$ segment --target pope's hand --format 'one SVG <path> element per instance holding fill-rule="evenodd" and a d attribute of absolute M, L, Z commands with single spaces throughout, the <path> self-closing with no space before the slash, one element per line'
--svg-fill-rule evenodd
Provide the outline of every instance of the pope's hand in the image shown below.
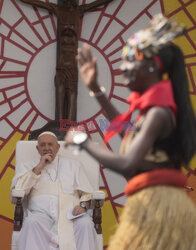
<path fill-rule="evenodd" d="M 33 172 L 38 175 L 42 173 L 41 172 L 45 167 L 48 163 L 51 163 L 53 159 L 51 154 L 49 153 L 42 155 L 39 163 L 34 169 L 33 167 Z"/>
<path fill-rule="evenodd" d="M 51 163 L 53 159 L 51 154 L 49 153 L 42 155 L 40 160 L 40 164 L 44 166 L 49 163 Z"/>
<path fill-rule="evenodd" d="M 77 207 L 76 205 L 73 209 L 72 215 L 73 214 L 74 216 L 77 215 L 81 214 L 85 212 L 85 209 L 77 205 Z"/>

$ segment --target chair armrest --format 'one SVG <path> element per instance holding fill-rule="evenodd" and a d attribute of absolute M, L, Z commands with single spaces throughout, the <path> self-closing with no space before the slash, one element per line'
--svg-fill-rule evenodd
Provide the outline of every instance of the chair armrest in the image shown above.
<path fill-rule="evenodd" d="M 99 200 L 105 200 L 105 193 L 103 191 L 99 190 L 97 191 L 95 191 L 92 195 L 92 199 Z"/>
<path fill-rule="evenodd" d="M 25 191 L 23 190 L 16 189 L 18 190 L 14 189 L 12 189 L 11 194 L 11 202 L 14 204 L 16 204 L 17 200 L 17 198 L 19 198 L 23 199 L 25 195 Z"/>
<path fill-rule="evenodd" d="M 95 191 L 92 195 L 91 206 L 92 209 L 99 208 L 97 207 L 101 208 L 103 206 L 105 198 L 105 193 L 103 191 L 97 190 L 99 191 Z"/>

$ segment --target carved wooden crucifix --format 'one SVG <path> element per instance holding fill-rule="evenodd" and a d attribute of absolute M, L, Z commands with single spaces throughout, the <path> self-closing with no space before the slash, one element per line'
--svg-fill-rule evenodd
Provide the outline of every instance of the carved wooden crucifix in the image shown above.
<path fill-rule="evenodd" d="M 78 83 L 78 71 L 76 59 L 77 52 L 78 46 L 78 42 L 79 26 L 80 18 L 86 12 L 113 1 L 114 0 L 96 0 L 88 4 L 83 4 L 79 5 L 78 0 L 58 0 L 58 3 L 56 4 L 48 2 L 44 2 L 39 0 L 19 0 L 25 3 L 30 4 L 33 6 L 43 8 L 56 15 L 58 23 L 57 47 L 59 52 L 57 54 L 57 63 L 55 79 L 56 98 L 55 113 L 55 120 L 58 121 L 61 119 L 69 119 L 71 122 L 76 120 Z"/>

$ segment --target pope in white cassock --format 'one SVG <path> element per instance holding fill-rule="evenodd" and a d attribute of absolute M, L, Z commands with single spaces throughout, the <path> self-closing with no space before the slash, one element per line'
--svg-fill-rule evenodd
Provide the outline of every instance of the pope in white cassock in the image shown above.
<path fill-rule="evenodd" d="M 91 194 L 93 190 L 78 161 L 66 158 L 57 154 L 60 146 L 54 133 L 48 132 L 43 132 L 38 138 L 38 142 L 37 149 L 41 157 L 30 162 L 24 162 L 21 167 L 19 172 L 14 176 L 12 183 L 12 189 L 25 190 L 26 216 L 19 236 L 18 245 L 18 250 L 93 250 L 98 250 L 97 236 L 92 219 L 86 212 L 84 206 L 87 201 L 91 199 Z M 85 212 L 85 214 L 72 220 L 68 219 L 67 214 L 71 206 L 73 209 L 72 214 L 76 216 Z M 80 206 L 82 201 L 83 207 Z"/>

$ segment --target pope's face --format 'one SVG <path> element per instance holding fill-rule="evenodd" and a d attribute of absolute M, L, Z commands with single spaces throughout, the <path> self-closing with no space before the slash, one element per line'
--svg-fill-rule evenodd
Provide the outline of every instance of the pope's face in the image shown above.
<path fill-rule="evenodd" d="M 40 155 L 42 156 L 46 154 L 50 154 L 52 158 L 52 160 L 54 160 L 58 151 L 60 146 L 57 141 L 55 137 L 51 135 L 47 134 L 45 134 L 39 137 L 38 142 L 37 149 Z"/>

